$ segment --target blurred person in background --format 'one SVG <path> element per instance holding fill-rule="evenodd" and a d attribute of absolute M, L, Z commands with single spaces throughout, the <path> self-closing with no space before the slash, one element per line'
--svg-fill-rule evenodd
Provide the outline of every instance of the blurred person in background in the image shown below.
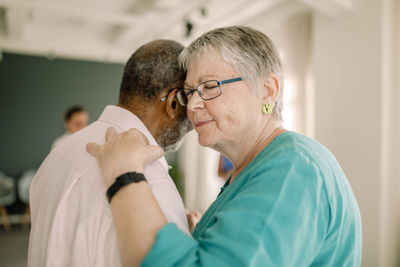
<path fill-rule="evenodd" d="M 59 137 L 53 142 L 51 147 L 52 149 L 54 148 L 62 142 L 69 136 L 74 133 L 87 126 L 89 121 L 89 116 L 85 109 L 81 106 L 77 105 L 71 107 L 65 112 L 64 117 L 64 124 L 66 131 L 63 135 Z"/>
<path fill-rule="evenodd" d="M 177 90 L 182 88 L 186 73 L 178 65 L 178 57 L 183 48 L 181 44 L 168 40 L 157 40 L 148 43 L 137 49 L 126 64 L 120 88 L 119 103 L 105 108 L 98 120 L 75 134 L 70 136 L 54 149 L 50 153 L 42 164 L 33 180 L 30 193 L 32 224 L 29 244 L 28 267 L 44 267 L 121 266 L 114 227 L 108 202 L 103 196 L 106 191 L 98 165 L 95 159 L 85 151 L 86 142 L 94 140 L 102 144 L 107 127 L 113 126 L 119 131 L 125 131 L 134 127 L 144 134 L 152 145 L 158 146 L 165 151 L 174 150 L 185 134 L 192 128 L 186 116 L 186 107 L 180 105 L 176 97 Z M 169 167 L 165 158 L 161 157 L 143 170 L 159 204 L 160 210 L 168 221 L 173 222 L 184 234 L 189 234 L 187 218 L 182 200 L 168 172 Z"/>
<path fill-rule="evenodd" d="M 197 133 L 200 145 L 212 148 L 227 156 L 233 164 L 234 170 L 218 196 L 205 213 L 190 237 L 164 218 L 145 179 L 138 180 L 109 193 L 108 197 L 118 238 L 121 257 L 124 266 L 248 266 L 292 266 L 359 267 L 361 263 L 362 229 L 359 208 L 351 187 L 335 157 L 322 145 L 309 137 L 284 129 L 282 125 L 282 110 L 283 78 L 281 62 L 276 48 L 266 35 L 250 27 L 234 26 L 214 30 L 204 34 L 188 46 L 179 57 L 187 73 L 184 90 L 178 91 L 178 98 L 182 105 L 187 105 L 188 117 Z M 164 152 L 157 147 L 151 146 L 143 135 L 134 129 L 118 134 L 110 127 L 104 145 L 89 143 L 86 149 L 97 158 L 107 187 L 114 188 L 118 181 L 127 175 L 140 176 L 147 163 L 161 156 Z"/>

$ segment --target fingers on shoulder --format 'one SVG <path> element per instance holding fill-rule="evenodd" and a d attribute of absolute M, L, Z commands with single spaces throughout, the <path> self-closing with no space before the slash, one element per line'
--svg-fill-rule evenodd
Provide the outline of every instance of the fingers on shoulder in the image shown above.
<path fill-rule="evenodd" d="M 149 140 L 148 139 L 142 132 L 135 128 L 132 128 L 127 131 L 127 133 L 128 135 L 136 137 L 143 141 L 145 144 L 149 144 Z"/>
<path fill-rule="evenodd" d="M 96 143 L 91 142 L 86 145 L 86 151 L 92 155 L 96 157 L 100 154 L 102 146 Z"/>
<path fill-rule="evenodd" d="M 106 134 L 106 141 L 107 141 L 116 136 L 117 134 L 115 128 L 111 127 L 109 127 L 108 129 L 107 127 Z"/>

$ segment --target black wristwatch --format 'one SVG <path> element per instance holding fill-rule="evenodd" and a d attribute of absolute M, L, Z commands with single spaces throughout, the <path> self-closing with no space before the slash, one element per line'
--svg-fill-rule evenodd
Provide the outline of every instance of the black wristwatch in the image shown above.
<path fill-rule="evenodd" d="M 111 203 L 111 200 L 114 195 L 123 187 L 132 183 L 136 183 L 142 181 L 147 181 L 145 177 L 142 173 L 131 172 L 127 172 L 127 173 L 120 175 L 115 181 L 108 189 L 106 193 L 107 198 L 109 203 Z"/>

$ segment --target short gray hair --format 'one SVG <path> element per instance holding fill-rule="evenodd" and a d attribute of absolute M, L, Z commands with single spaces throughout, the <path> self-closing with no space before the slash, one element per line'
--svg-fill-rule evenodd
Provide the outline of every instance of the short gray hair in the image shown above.
<path fill-rule="evenodd" d="M 268 74 L 273 73 L 278 76 L 280 87 L 280 91 L 274 107 L 274 117 L 280 121 L 282 120 L 283 84 L 283 79 L 282 66 L 277 48 L 265 34 L 249 27 L 241 26 L 233 26 L 215 29 L 204 34 L 195 40 L 187 47 L 183 50 L 179 58 L 181 65 L 186 72 L 190 65 L 203 53 L 210 50 L 215 50 L 220 53 L 224 60 L 233 67 L 236 72 L 248 83 L 253 90 L 259 91 L 262 85 L 261 82 Z"/>

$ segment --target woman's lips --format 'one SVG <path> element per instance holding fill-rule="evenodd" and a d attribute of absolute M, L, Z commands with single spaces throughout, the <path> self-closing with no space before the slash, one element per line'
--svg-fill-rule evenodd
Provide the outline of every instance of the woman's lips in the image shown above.
<path fill-rule="evenodd" d="M 197 128 L 208 124 L 213 120 L 208 120 L 206 121 L 200 121 L 195 123 L 195 127 Z"/>

